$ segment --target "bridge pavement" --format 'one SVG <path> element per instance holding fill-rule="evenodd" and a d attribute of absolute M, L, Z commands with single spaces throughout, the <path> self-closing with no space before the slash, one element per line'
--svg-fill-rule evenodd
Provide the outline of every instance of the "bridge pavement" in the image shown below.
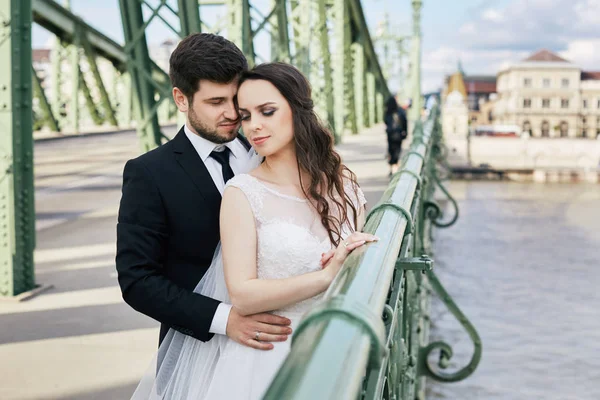
<path fill-rule="evenodd" d="M 37 282 L 54 288 L 22 303 L 0 301 L 0 400 L 126 399 L 131 394 L 138 380 L 147 367 L 156 348 L 158 335 L 157 323 L 131 309 L 123 302 L 117 285 L 114 262 L 116 218 L 120 193 L 122 168 L 126 160 L 139 154 L 134 132 L 118 133 L 35 143 L 36 212 L 37 246 L 35 254 Z M 355 136 L 347 136 L 338 148 L 348 166 L 356 173 L 370 205 L 377 203 L 388 182 L 384 157 L 386 142 L 383 128 L 380 124 Z"/>

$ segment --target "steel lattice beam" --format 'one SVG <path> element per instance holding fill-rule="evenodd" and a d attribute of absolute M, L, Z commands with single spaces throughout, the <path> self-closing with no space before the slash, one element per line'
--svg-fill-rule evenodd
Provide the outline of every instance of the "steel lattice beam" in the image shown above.
<path fill-rule="evenodd" d="M 35 221 L 33 187 L 33 156 L 32 123 L 32 97 L 31 0 L 1 0 L 0 5 L 0 23 L 4 28 L 0 38 L 0 80 L 0 128 L 3 133 L 0 137 L 0 159 L 3 164 L 0 171 L 0 296 L 14 296 L 34 288 L 35 284 L 34 274 L 33 253 L 35 245 Z"/>

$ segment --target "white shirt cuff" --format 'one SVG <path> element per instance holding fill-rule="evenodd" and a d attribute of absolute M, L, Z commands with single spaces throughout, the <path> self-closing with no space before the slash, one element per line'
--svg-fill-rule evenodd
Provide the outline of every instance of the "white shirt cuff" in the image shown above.
<path fill-rule="evenodd" d="M 217 308 L 212 321 L 209 331 L 211 333 L 217 334 L 226 335 L 226 331 L 228 320 L 232 305 L 223 303 L 220 303 Z"/>

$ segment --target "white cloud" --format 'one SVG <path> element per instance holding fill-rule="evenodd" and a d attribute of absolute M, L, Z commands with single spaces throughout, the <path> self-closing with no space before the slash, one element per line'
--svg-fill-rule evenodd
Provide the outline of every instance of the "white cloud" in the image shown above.
<path fill-rule="evenodd" d="M 484 10 L 481 16 L 482 19 L 485 20 L 495 22 L 501 22 L 504 20 L 504 16 L 502 12 L 498 10 L 492 9 L 486 9 L 488 10 Z"/>
<path fill-rule="evenodd" d="M 585 70 L 600 70 L 600 38 L 596 39 L 589 39 L 575 40 L 569 43 L 566 50 L 559 52 L 560 55 L 579 66 Z"/>
<path fill-rule="evenodd" d="M 546 48 L 566 58 L 585 70 L 600 70 L 600 0 L 511 0 L 504 3 L 503 8 L 497 5 L 473 9 L 471 16 L 466 16 L 465 21 L 454 36 L 445 38 L 434 50 L 423 53 L 423 88 L 427 91 L 442 87 L 444 76 L 457 71 L 457 61 L 461 61 L 466 74 L 495 75 L 500 70 L 515 62 L 520 61 L 541 48 Z"/>
<path fill-rule="evenodd" d="M 577 39 L 598 37 L 600 21 L 600 0 L 510 0 L 502 9 L 498 8 L 478 10 L 458 32 L 458 40 L 467 47 L 474 48 L 499 49 L 528 49 L 532 51 L 539 48 L 546 47 L 555 50 L 561 50 L 572 40 Z"/>
<path fill-rule="evenodd" d="M 466 23 L 459 28 L 459 33 L 465 35 L 473 34 L 476 33 L 476 25 L 473 23 Z"/>
<path fill-rule="evenodd" d="M 587 27 L 599 29 L 600 23 L 600 0 L 583 0 L 574 5 L 574 10 L 576 15 L 579 23 Z"/>

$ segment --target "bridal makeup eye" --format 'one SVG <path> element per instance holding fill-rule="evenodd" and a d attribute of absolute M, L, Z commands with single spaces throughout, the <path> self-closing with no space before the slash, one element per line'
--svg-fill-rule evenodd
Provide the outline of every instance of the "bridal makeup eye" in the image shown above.
<path fill-rule="evenodd" d="M 268 117 L 275 115 L 273 114 L 278 110 L 275 108 L 265 108 L 260 111 L 260 112 L 263 116 Z M 250 113 L 240 113 L 241 121 L 245 121 L 249 120 L 251 116 Z"/>

